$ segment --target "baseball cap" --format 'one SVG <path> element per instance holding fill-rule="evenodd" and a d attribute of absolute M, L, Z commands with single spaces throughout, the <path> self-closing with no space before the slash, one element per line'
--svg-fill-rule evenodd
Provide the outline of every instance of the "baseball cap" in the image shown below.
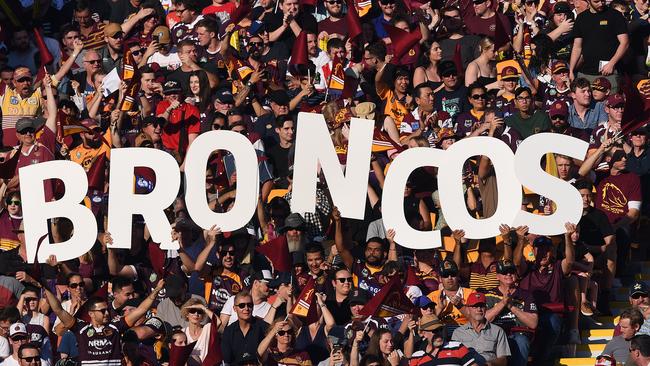
<path fill-rule="evenodd" d="M 519 78 L 519 73 L 517 69 L 513 66 L 507 66 L 502 69 L 501 74 L 501 79 L 504 80 L 518 80 Z"/>
<path fill-rule="evenodd" d="M 496 271 L 499 274 L 503 274 L 512 273 L 513 270 L 515 274 L 516 272 L 516 267 L 512 261 L 507 259 L 503 259 L 505 260 L 500 260 L 497 262 Z"/>
<path fill-rule="evenodd" d="M 552 246 L 553 244 L 550 238 L 546 236 L 539 236 L 533 240 L 533 247 L 545 247 Z"/>
<path fill-rule="evenodd" d="M 420 318 L 419 325 L 419 329 L 425 331 L 434 331 L 443 327 L 445 327 L 444 326 L 437 316 L 433 314 L 425 314 Z"/>
<path fill-rule="evenodd" d="M 271 273 L 271 271 L 267 270 L 259 270 L 261 271 L 256 271 L 253 275 L 253 280 L 256 280 L 264 282 L 269 283 L 274 279 Z"/>
<path fill-rule="evenodd" d="M 553 74 L 556 74 L 562 72 L 568 72 L 569 70 L 568 66 L 566 62 L 561 60 L 557 60 L 552 63 L 551 69 Z"/>
<path fill-rule="evenodd" d="M 367 301 L 367 296 L 364 290 L 357 288 L 353 290 L 352 290 L 349 295 L 349 302 L 350 306 L 361 304 L 365 304 Z"/>
<path fill-rule="evenodd" d="M 467 300 L 466 306 L 473 307 L 478 305 L 481 304 L 485 305 L 486 303 L 486 299 L 485 294 L 478 292 L 472 292 Z"/>
<path fill-rule="evenodd" d="M 592 89 L 599 91 L 604 92 L 608 90 L 611 90 L 611 84 L 609 80 L 607 78 L 603 77 L 599 77 L 593 81 L 591 85 Z"/>
<path fill-rule="evenodd" d="M 168 44 L 171 42 L 170 31 L 168 27 L 161 25 L 156 27 L 152 33 L 152 38 L 157 36 L 158 38 L 158 43 L 161 44 Z"/>
<path fill-rule="evenodd" d="M 607 101 L 606 99 L 606 104 L 608 107 L 612 107 L 617 106 L 622 104 L 624 105 L 626 101 L 624 95 L 619 93 L 615 93 L 613 94 L 608 96 Z"/>
<path fill-rule="evenodd" d="M 227 89 L 223 88 L 222 88 L 215 93 L 215 99 L 221 103 L 228 104 L 234 104 L 234 98 L 231 91 Z"/>
<path fill-rule="evenodd" d="M 559 100 L 556 100 L 551 106 L 549 110 L 549 116 L 552 118 L 559 115 L 565 117 L 567 117 L 569 113 L 567 104 L 563 101 Z"/>
<path fill-rule="evenodd" d="M 631 297 L 636 294 L 640 294 L 647 295 L 649 294 L 648 287 L 644 282 L 638 281 L 637 281 L 630 287 L 630 291 L 629 296 Z"/>
<path fill-rule="evenodd" d="M 25 324 L 18 322 L 12 324 L 9 329 L 9 338 L 12 338 L 20 336 L 24 336 L 24 337 L 28 336 L 27 330 Z"/>
<path fill-rule="evenodd" d="M 567 2 L 563 1 L 557 1 L 552 9 L 554 14 L 567 14 L 571 13 L 571 8 L 569 4 Z"/>
<path fill-rule="evenodd" d="M 165 295 L 169 298 L 174 298 L 179 296 L 183 294 L 186 283 L 185 279 L 178 275 L 171 275 L 165 279 Z"/>
<path fill-rule="evenodd" d="M 446 60 L 439 63 L 438 67 L 440 75 L 441 76 L 448 76 L 454 74 L 458 74 L 458 71 L 456 66 L 454 62 L 449 60 Z"/>
<path fill-rule="evenodd" d="M 92 129 L 99 126 L 99 125 L 95 119 L 90 118 L 86 118 L 80 122 L 82 126 L 86 127 L 88 129 Z"/>
<path fill-rule="evenodd" d="M 611 355 L 605 354 L 604 354 L 597 356 L 595 366 L 616 366 L 616 362 L 615 358 Z"/>
<path fill-rule="evenodd" d="M 450 275 L 455 276 L 458 274 L 458 267 L 455 262 L 454 262 L 450 260 L 445 260 L 441 263 L 440 268 L 440 274 L 442 277 L 446 277 Z"/>
<path fill-rule="evenodd" d="M 182 91 L 180 84 L 177 81 L 173 80 L 170 80 L 166 81 L 163 87 L 163 92 L 165 95 L 179 93 Z"/>
<path fill-rule="evenodd" d="M 291 273 L 287 272 L 279 272 L 276 277 L 269 282 L 269 287 L 274 288 L 278 288 L 280 285 L 293 283 L 295 282 L 292 277 Z"/>
<path fill-rule="evenodd" d="M 275 103 L 279 105 L 288 105 L 290 101 L 290 99 L 286 91 L 282 90 L 273 90 L 268 96 L 270 101 Z"/>
<path fill-rule="evenodd" d="M 292 213 L 285 218 L 284 226 L 277 230 L 281 233 L 284 233 L 289 230 L 304 230 L 305 226 L 305 221 L 302 216 L 298 213 Z"/>
<path fill-rule="evenodd" d="M 20 133 L 26 129 L 31 128 L 37 130 L 45 123 L 45 119 L 41 117 L 23 117 L 17 120 L 15 128 L 18 133 Z"/>
<path fill-rule="evenodd" d="M 435 304 L 431 299 L 426 296 L 419 296 L 419 297 L 415 299 L 414 303 L 417 307 L 422 308 L 429 306 L 431 304 Z"/>
<path fill-rule="evenodd" d="M 108 23 L 104 28 L 104 35 L 107 37 L 112 37 L 116 35 L 118 33 L 123 31 L 120 24 L 118 23 Z"/>

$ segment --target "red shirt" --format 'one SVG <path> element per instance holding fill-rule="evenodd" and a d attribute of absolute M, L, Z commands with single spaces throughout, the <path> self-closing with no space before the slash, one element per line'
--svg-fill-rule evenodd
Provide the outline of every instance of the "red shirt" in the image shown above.
<path fill-rule="evenodd" d="M 183 102 L 179 107 L 172 111 L 167 122 L 163 128 L 162 137 L 163 146 L 167 149 L 174 151 L 178 151 L 180 138 L 180 131 L 183 124 L 187 127 L 187 134 L 199 134 L 200 130 L 200 113 L 197 107 Z M 158 105 L 156 109 L 156 115 L 160 115 L 169 107 L 170 103 L 168 100 L 163 100 Z"/>

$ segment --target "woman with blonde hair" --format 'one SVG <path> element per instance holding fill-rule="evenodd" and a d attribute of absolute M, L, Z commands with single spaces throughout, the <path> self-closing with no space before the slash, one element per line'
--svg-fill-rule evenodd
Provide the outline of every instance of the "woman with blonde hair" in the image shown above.
<path fill-rule="evenodd" d="M 185 302 L 181 308 L 181 317 L 188 321 L 188 326 L 182 330 L 187 337 L 186 344 L 196 342 L 187 365 L 200 364 L 204 360 L 208 353 L 208 347 L 211 335 L 211 320 L 217 321 L 217 329 L 220 325 L 220 320 L 206 305 L 205 301 L 201 298 L 196 297 L 192 297 Z"/>
<path fill-rule="evenodd" d="M 294 351 L 296 333 L 290 321 L 280 319 L 276 319 L 270 327 L 265 338 L 260 343 L 258 347 L 258 354 L 263 364 L 272 366 L 281 364 L 307 366 L 313 365 L 307 352 L 300 352 Z"/>
<path fill-rule="evenodd" d="M 502 82 L 496 80 L 496 67 L 495 62 L 497 54 L 494 41 L 488 37 L 483 37 L 479 43 L 479 56 L 468 64 L 465 75 L 465 85 L 467 86 L 478 83 L 486 87 L 486 89 L 501 89 Z"/>

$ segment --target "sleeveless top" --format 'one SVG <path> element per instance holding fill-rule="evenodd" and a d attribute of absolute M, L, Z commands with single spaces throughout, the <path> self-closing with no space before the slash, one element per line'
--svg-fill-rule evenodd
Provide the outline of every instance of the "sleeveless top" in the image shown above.
<path fill-rule="evenodd" d="M 310 356 L 313 365 L 315 365 L 329 357 L 329 352 L 327 348 L 327 337 L 324 328 L 324 324 L 320 325 L 316 334 L 312 341 L 308 326 L 303 326 L 300 330 L 296 338 L 295 345 L 295 350 L 300 352 L 303 351 L 307 352 Z"/>

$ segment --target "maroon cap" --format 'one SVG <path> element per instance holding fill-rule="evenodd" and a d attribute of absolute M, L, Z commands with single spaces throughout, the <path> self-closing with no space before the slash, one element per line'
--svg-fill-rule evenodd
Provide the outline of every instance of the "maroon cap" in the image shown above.
<path fill-rule="evenodd" d="M 563 101 L 558 100 L 553 103 L 550 108 L 548 113 L 551 118 L 555 116 L 560 115 L 566 117 L 567 117 L 569 113 L 567 104 Z"/>
<path fill-rule="evenodd" d="M 81 125 L 89 129 L 91 129 L 99 126 L 96 120 L 95 120 L 91 118 L 88 118 L 81 121 Z"/>
<path fill-rule="evenodd" d="M 478 304 L 486 304 L 486 298 L 485 294 L 478 292 L 473 292 L 469 297 L 466 305 L 472 307 L 477 305 Z"/>
<path fill-rule="evenodd" d="M 568 72 L 569 70 L 568 65 L 565 61 L 559 60 L 552 62 L 551 70 L 554 75 L 563 71 Z"/>
<path fill-rule="evenodd" d="M 611 107 L 616 106 L 621 104 L 625 104 L 625 99 L 624 95 L 619 93 L 614 93 L 616 94 L 609 95 L 606 101 L 606 106 Z"/>
<path fill-rule="evenodd" d="M 592 89 L 599 91 L 604 92 L 608 90 L 611 90 L 611 84 L 609 80 L 607 78 L 603 77 L 599 77 L 593 81 L 591 85 Z"/>
<path fill-rule="evenodd" d="M 507 66 L 503 68 L 501 72 L 501 76 L 502 80 L 520 79 L 519 78 L 519 73 L 517 69 L 513 66 Z"/>

